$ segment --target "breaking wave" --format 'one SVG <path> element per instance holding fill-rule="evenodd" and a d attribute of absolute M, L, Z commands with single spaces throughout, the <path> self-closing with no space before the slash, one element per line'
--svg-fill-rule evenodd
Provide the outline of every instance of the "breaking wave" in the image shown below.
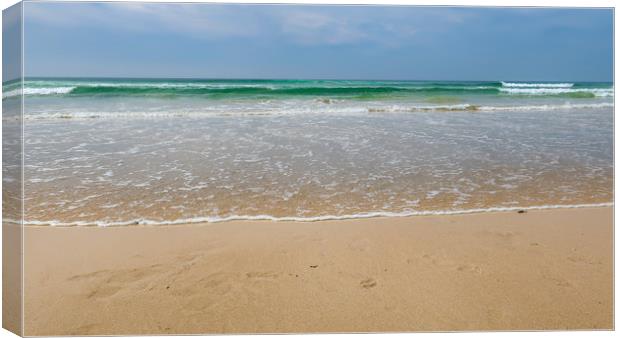
<path fill-rule="evenodd" d="M 493 96 L 510 95 L 521 95 L 581 97 L 602 97 L 613 96 L 613 86 L 609 84 L 575 83 L 459 82 L 370 81 L 285 80 L 138 80 L 50 80 L 28 80 L 24 82 L 23 94 L 27 96 L 52 96 L 75 97 L 93 96 L 100 97 L 168 97 L 183 96 L 202 97 L 210 99 L 226 99 L 267 97 L 271 98 L 288 97 L 344 97 L 350 99 L 380 99 L 398 97 L 421 97 L 433 95 L 489 95 Z M 14 84 L 4 84 L 3 99 L 21 95 L 21 90 Z"/>

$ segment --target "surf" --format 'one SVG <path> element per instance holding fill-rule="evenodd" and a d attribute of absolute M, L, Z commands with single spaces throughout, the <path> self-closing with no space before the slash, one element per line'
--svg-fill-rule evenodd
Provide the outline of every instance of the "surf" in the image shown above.
<path fill-rule="evenodd" d="M 613 206 L 613 202 L 606 202 L 604 203 L 582 204 L 552 205 L 501 207 L 496 207 L 468 209 L 429 210 L 396 212 L 386 211 L 377 211 L 343 215 L 326 215 L 305 217 L 297 216 L 285 216 L 281 217 L 269 215 L 246 215 L 212 216 L 177 219 L 159 221 L 141 218 L 124 221 L 109 222 L 107 221 L 79 221 L 71 222 L 52 220 L 47 221 L 41 220 L 24 220 L 23 224 L 27 226 L 83 227 L 87 226 L 110 227 L 143 225 L 141 226 L 170 226 L 184 224 L 217 223 L 236 221 L 264 221 L 287 222 L 314 222 L 342 220 L 376 218 L 381 217 L 404 217 L 427 216 L 454 215 L 482 213 L 505 212 L 558 209 L 594 208 L 601 207 L 609 207 Z M 4 219 L 2 220 L 8 223 L 19 224 L 18 220 Z"/>

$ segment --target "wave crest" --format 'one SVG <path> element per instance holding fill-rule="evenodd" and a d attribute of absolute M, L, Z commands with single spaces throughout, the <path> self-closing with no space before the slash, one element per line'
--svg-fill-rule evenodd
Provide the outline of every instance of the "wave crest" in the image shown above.
<path fill-rule="evenodd" d="M 503 87 L 507 87 L 528 88 L 570 88 L 574 86 L 574 83 L 524 83 L 508 82 L 504 82 L 502 81 L 501 83 Z"/>
<path fill-rule="evenodd" d="M 42 87 L 38 88 L 28 87 L 23 88 L 23 95 L 53 95 L 68 94 L 77 87 Z M 22 94 L 22 88 L 11 90 L 3 93 L 3 99 L 11 97 L 19 96 Z"/>

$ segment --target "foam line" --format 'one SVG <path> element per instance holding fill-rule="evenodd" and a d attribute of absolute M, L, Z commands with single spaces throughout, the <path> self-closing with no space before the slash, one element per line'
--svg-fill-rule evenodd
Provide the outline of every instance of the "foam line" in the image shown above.
<path fill-rule="evenodd" d="M 609 97 L 613 96 L 613 89 L 609 88 L 571 88 L 549 87 L 535 87 L 533 88 L 499 88 L 500 92 L 516 95 L 516 94 L 527 95 L 550 95 L 571 94 L 575 95 L 580 94 L 587 94 L 592 95 L 596 97 Z"/>
<path fill-rule="evenodd" d="M 399 105 L 368 107 L 334 107 L 326 108 L 312 107 L 305 109 L 290 109 L 286 108 L 266 110 L 231 111 L 221 111 L 215 110 L 211 111 L 181 112 L 157 112 L 139 111 L 117 112 L 83 112 L 61 113 L 29 113 L 24 116 L 24 120 L 76 120 L 99 119 L 132 119 L 165 118 L 176 118 L 183 117 L 194 118 L 224 116 L 261 116 L 307 114 L 345 114 L 390 113 L 437 112 L 470 112 L 474 111 L 483 112 L 506 111 L 538 111 L 584 109 L 610 108 L 614 106 L 611 101 L 602 103 L 582 104 L 574 104 L 570 103 L 555 105 L 492 106 L 480 106 L 467 104 L 457 105 L 431 106 L 415 106 Z"/>
<path fill-rule="evenodd" d="M 386 211 L 380 211 L 346 215 L 330 215 L 310 217 L 299 217 L 295 216 L 279 217 L 268 215 L 235 215 L 224 217 L 201 217 L 163 221 L 156 221 L 144 219 L 137 219 L 128 221 L 114 222 L 105 222 L 95 221 L 91 222 L 81 221 L 72 222 L 50 221 L 40 221 L 34 220 L 28 221 L 24 221 L 24 225 L 35 226 L 56 226 L 60 227 L 81 226 L 98 226 L 102 227 L 115 226 L 145 225 L 154 226 L 205 223 L 216 223 L 234 221 L 270 221 L 281 222 L 285 221 L 294 222 L 311 222 L 335 220 L 360 219 L 382 217 L 401 217 L 422 216 L 451 215 L 481 213 L 494 212 L 506 212 L 522 210 L 572 209 L 575 208 L 606 207 L 613 206 L 612 202 L 607 203 L 562 205 L 549 205 L 522 207 L 498 207 L 471 209 L 453 210 L 421 211 L 392 212 Z"/>

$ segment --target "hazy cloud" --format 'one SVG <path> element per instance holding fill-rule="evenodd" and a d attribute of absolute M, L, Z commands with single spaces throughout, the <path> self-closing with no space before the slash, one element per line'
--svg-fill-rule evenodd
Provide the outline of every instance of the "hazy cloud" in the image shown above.
<path fill-rule="evenodd" d="M 221 39 L 243 37 L 279 38 L 295 44 L 306 45 L 334 45 L 364 43 L 375 43 L 390 46 L 395 46 L 412 38 L 419 32 L 432 28 L 436 22 L 445 25 L 461 24 L 468 16 L 463 13 L 452 13 L 447 10 L 438 11 L 432 8 L 420 8 L 415 15 L 403 15 L 398 7 L 376 7 L 376 14 L 374 8 L 346 6 L 298 6 L 276 5 L 230 5 L 137 3 L 28 3 L 26 11 L 27 23 L 42 25 L 81 26 L 98 26 L 116 30 L 142 33 L 167 32 L 205 39 Z"/>
<path fill-rule="evenodd" d="M 609 9 L 516 8 L 389 6 L 286 5 L 146 3 L 25 2 L 26 72 L 32 76 L 144 76 L 300 78 L 450 79 L 485 80 L 509 79 L 570 81 L 581 80 L 609 80 L 613 70 L 613 11 Z"/>

